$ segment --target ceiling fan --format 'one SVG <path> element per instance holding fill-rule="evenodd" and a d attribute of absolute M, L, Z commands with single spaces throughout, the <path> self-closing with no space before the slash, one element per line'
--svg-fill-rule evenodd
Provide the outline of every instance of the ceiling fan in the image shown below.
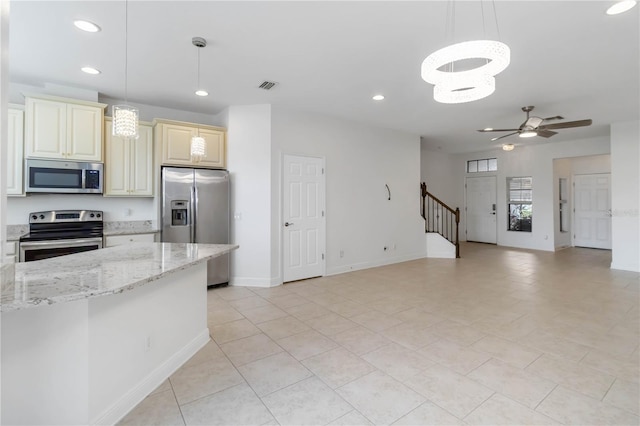
<path fill-rule="evenodd" d="M 529 137 L 538 136 L 548 138 L 558 133 L 552 130 L 588 126 L 592 124 L 592 120 L 590 119 L 548 124 L 542 124 L 548 121 L 555 120 L 561 120 L 565 118 L 561 116 L 555 116 L 546 118 L 542 118 L 534 116 L 530 116 L 530 112 L 534 109 L 534 106 L 521 107 L 526 114 L 526 119 L 518 128 L 512 129 L 498 129 L 488 128 L 477 131 L 482 132 L 513 132 L 508 134 L 490 139 L 494 141 L 517 134 L 521 137 Z"/>

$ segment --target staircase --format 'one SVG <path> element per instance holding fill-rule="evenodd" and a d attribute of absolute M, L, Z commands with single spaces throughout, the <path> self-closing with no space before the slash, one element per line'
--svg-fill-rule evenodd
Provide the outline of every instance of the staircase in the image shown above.
<path fill-rule="evenodd" d="M 447 240 L 455 246 L 455 257 L 460 258 L 459 230 L 460 212 L 459 208 L 453 209 L 427 191 L 426 182 L 420 183 L 422 201 L 421 214 L 425 221 L 425 233 L 437 233 Z"/>

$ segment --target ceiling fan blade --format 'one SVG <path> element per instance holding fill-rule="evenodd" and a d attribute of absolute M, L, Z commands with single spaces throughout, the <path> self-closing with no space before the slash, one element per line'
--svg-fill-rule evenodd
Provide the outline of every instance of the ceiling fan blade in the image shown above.
<path fill-rule="evenodd" d="M 490 130 L 484 129 L 480 130 L 476 130 L 479 132 L 504 132 L 508 131 L 513 132 L 520 130 L 521 129 L 492 129 Z"/>
<path fill-rule="evenodd" d="M 540 126 L 539 129 L 561 129 L 588 126 L 592 124 L 591 118 L 586 120 L 581 120 L 561 123 L 557 123 L 544 125 Z"/>
<path fill-rule="evenodd" d="M 549 118 L 544 118 L 543 121 L 557 120 L 561 120 L 565 118 L 564 117 L 557 115 L 559 116 L 547 117 Z"/>
<path fill-rule="evenodd" d="M 508 137 L 519 133 L 519 131 L 515 131 L 515 132 L 505 135 L 498 137 L 492 138 L 491 141 L 496 141 L 500 139 Z"/>
<path fill-rule="evenodd" d="M 537 136 L 543 137 L 544 138 L 548 138 L 558 133 L 550 130 L 542 129 L 538 129 L 537 132 Z"/>

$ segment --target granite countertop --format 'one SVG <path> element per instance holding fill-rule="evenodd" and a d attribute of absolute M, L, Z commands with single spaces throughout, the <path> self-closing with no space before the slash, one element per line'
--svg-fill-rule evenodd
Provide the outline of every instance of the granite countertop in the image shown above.
<path fill-rule="evenodd" d="M 124 292 L 157 280 L 170 274 L 237 249 L 238 245 L 210 244 L 143 243 L 133 243 L 104 249 L 73 254 L 31 262 L 1 265 L 1 276 L 0 311 L 5 312 L 96 297 Z"/>
<path fill-rule="evenodd" d="M 12 242 L 19 241 L 20 237 L 28 233 L 29 231 L 29 227 L 28 223 L 23 225 L 7 225 L 6 230 L 6 242 Z"/>
<path fill-rule="evenodd" d="M 106 222 L 104 224 L 103 236 L 123 235 L 128 235 L 161 232 L 157 229 L 153 229 L 151 220 L 143 220 L 139 221 L 128 221 Z"/>

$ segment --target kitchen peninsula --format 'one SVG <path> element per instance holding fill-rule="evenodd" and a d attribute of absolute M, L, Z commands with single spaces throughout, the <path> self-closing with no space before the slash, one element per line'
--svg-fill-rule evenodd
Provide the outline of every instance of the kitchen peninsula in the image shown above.
<path fill-rule="evenodd" d="M 26 263 L 3 265 L 0 307 L 2 314 L 2 424 L 114 424 L 133 407 L 208 342 L 206 282 L 207 261 L 238 248 L 234 245 L 200 244 L 135 243 Z"/>

